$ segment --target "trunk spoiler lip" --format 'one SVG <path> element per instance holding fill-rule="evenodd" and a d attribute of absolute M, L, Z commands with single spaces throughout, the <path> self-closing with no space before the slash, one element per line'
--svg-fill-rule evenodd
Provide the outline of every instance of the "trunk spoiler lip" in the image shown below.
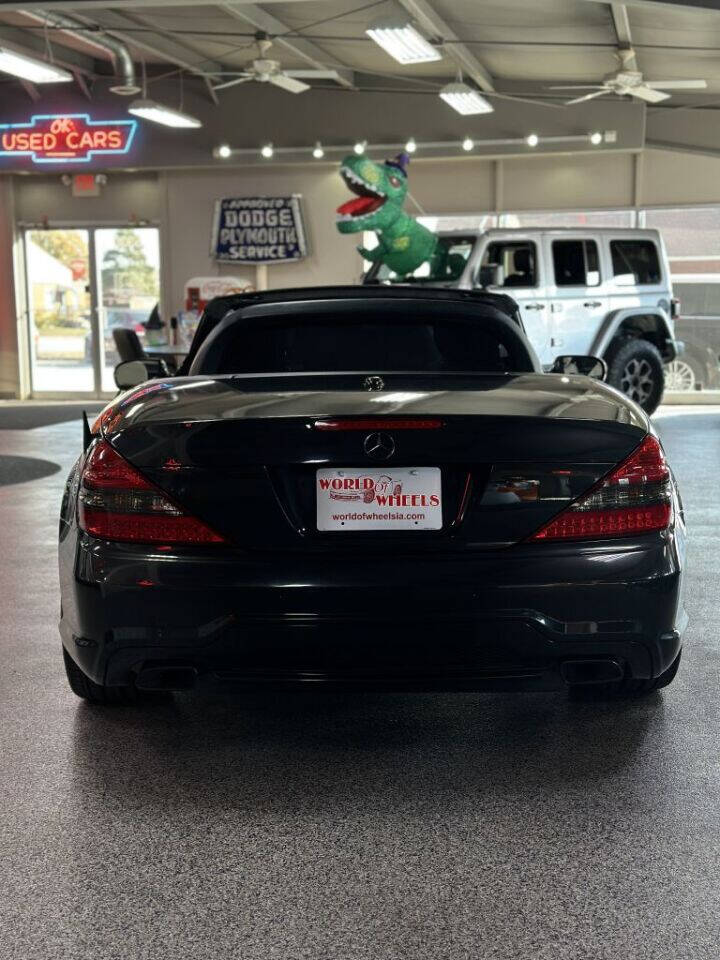
<path fill-rule="evenodd" d="M 418 417 L 495 416 L 615 425 L 622 430 L 639 430 L 643 435 L 654 431 L 643 411 L 617 391 L 600 382 L 576 375 L 528 374 L 444 374 L 391 372 L 381 374 L 386 381 L 384 392 L 362 390 L 363 372 L 345 373 L 254 374 L 165 378 L 121 394 L 100 414 L 100 432 L 105 438 L 134 426 L 152 423 L 184 423 L 262 419 L 321 419 L 342 417 Z"/>

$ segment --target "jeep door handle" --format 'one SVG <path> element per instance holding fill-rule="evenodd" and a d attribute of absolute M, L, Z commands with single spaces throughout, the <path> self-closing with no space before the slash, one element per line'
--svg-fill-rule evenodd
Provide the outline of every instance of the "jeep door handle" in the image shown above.
<path fill-rule="evenodd" d="M 525 304 L 525 309 L 532 310 L 545 310 L 545 304 L 539 303 L 529 304 Z"/>
<path fill-rule="evenodd" d="M 602 306 L 602 301 L 587 301 L 582 305 L 586 308 L 597 308 Z"/>

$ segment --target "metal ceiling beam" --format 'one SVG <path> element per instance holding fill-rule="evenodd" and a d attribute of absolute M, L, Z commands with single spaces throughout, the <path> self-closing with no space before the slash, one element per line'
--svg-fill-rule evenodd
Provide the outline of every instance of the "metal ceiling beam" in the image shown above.
<path fill-rule="evenodd" d="M 683 143 L 671 141 L 658 140 L 653 138 L 645 140 L 645 148 L 647 149 L 686 153 L 711 156 L 720 157 L 720 148 Z"/>
<path fill-rule="evenodd" d="M 18 81 L 26 93 L 33 102 L 39 101 L 41 96 L 40 93 L 35 85 L 25 80 L 22 79 Z"/>
<path fill-rule="evenodd" d="M 96 23 L 104 30 L 136 49 L 180 67 L 188 72 L 204 76 L 208 73 L 222 72 L 222 65 L 209 58 L 204 58 L 194 50 L 158 28 L 152 33 L 125 33 L 123 28 L 131 28 L 143 22 L 138 18 L 106 8 L 91 11 L 92 16 L 88 18 L 88 24 Z"/>
<path fill-rule="evenodd" d="M 353 85 L 351 75 L 347 74 L 349 68 L 324 51 L 314 43 L 299 36 L 281 36 L 291 31 L 287 25 L 255 4 L 242 2 L 244 0 L 228 0 L 217 4 L 222 10 L 235 18 L 271 35 L 276 46 L 283 47 L 295 56 L 301 58 L 313 68 L 321 70 L 330 69 L 337 71 L 337 83 L 350 89 Z"/>
<path fill-rule="evenodd" d="M 0 23 L 0 42 L 5 41 L 9 45 L 23 53 L 38 57 L 44 61 L 47 57 L 47 51 L 44 37 L 40 31 L 26 31 L 20 28 Z M 63 46 L 52 37 L 52 45 L 54 62 L 74 73 L 78 72 L 91 76 L 95 75 L 95 63 L 93 59 L 70 48 Z"/>
<path fill-rule="evenodd" d="M 76 82 L 80 88 L 81 91 L 87 100 L 91 100 L 92 96 L 90 88 L 84 76 L 77 70 L 73 72 Z"/>
<path fill-rule="evenodd" d="M 0 10 L 17 12 L 26 9 L 45 10 L 49 9 L 68 12 L 101 9 L 107 9 L 109 0 L 51 0 L 50 4 L 48 0 L 0 0 Z M 216 6 L 216 0 L 151 0 L 117 0 L 123 9 L 155 7 L 185 7 Z M 710 11 L 718 11 L 718 0 L 624 0 L 629 5 L 704 9 Z M 306 0 L 263 0 L 263 6 L 289 2 L 300 3 Z M 243 0 L 232 0 L 237 7 L 254 5 Z M 606 3 L 608 0 L 586 0 L 586 2 Z"/>
<path fill-rule="evenodd" d="M 94 32 L 90 33 L 85 30 L 83 20 L 63 13 L 26 11 L 26 16 L 43 27 L 43 31 L 52 29 L 60 43 L 64 34 L 100 51 L 103 56 L 109 59 L 122 82 L 112 90 L 128 95 L 138 92 L 134 63 L 127 46 L 116 38 Z"/>
<path fill-rule="evenodd" d="M 691 8 L 702 9 L 710 11 L 718 12 L 718 0 L 625 0 L 626 4 L 632 6 L 655 7 Z M 605 3 L 607 0 L 586 0 L 586 2 L 598 2 Z"/>
<path fill-rule="evenodd" d="M 459 39 L 452 29 L 435 11 L 427 0 L 398 0 L 405 9 L 431 37 L 435 37 L 454 42 L 442 47 L 443 53 L 453 60 L 462 71 L 473 79 L 479 88 L 487 92 L 494 92 L 494 83 L 491 75 L 478 59 Z"/>
<path fill-rule="evenodd" d="M 16 12 L 24 10 L 45 10 L 49 9 L 66 12 L 78 12 L 107 9 L 109 0 L 49 0 L 0 0 L 0 12 L 12 11 Z M 117 0 L 117 5 L 125 9 L 155 7 L 188 7 L 213 6 L 217 5 L 217 0 L 152 0 L 152 4 L 147 0 Z M 264 0 L 265 5 L 284 2 L 300 3 L 306 0 Z M 243 5 L 245 0 L 233 0 L 239 5 Z"/>
<path fill-rule="evenodd" d="M 291 68 L 283 71 L 286 74 L 294 78 L 305 80 L 331 80 L 341 85 L 344 85 L 349 87 L 354 85 L 354 72 L 348 68 L 336 68 L 326 69 L 320 68 L 316 69 L 312 68 L 304 69 L 300 68 L 296 69 Z"/>
<path fill-rule="evenodd" d="M 610 5 L 610 11 L 617 40 L 618 49 L 624 51 L 628 51 L 632 50 L 632 41 L 631 30 L 626 5 L 622 3 L 611 2 Z M 631 56 L 626 54 L 624 65 L 633 71 L 638 69 L 637 62 L 634 51 Z"/>

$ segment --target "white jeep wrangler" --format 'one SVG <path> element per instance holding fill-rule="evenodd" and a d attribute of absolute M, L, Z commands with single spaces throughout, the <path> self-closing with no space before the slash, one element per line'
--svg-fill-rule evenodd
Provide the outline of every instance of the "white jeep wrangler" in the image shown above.
<path fill-rule="evenodd" d="M 631 397 L 650 414 L 660 404 L 664 387 L 664 365 L 676 359 L 683 347 L 674 337 L 673 322 L 678 306 L 673 297 L 666 251 L 659 231 L 638 229 L 514 228 L 482 231 L 440 231 L 440 245 L 431 263 L 423 264 L 412 277 L 397 280 L 383 265 L 375 264 L 365 276 L 365 282 L 425 283 L 470 289 L 480 287 L 509 294 L 518 302 L 526 332 L 544 366 L 549 369 L 558 355 L 583 354 L 604 358 L 608 367 L 608 382 Z"/>

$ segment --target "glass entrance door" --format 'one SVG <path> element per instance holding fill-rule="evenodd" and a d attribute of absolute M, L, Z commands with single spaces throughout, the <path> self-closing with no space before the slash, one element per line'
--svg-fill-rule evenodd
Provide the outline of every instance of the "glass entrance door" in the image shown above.
<path fill-rule="evenodd" d="M 28 231 L 25 235 L 25 254 L 29 323 L 30 360 L 33 392 L 65 392 L 83 394 L 94 393 L 96 388 L 92 357 L 92 303 L 90 273 L 90 231 L 81 229 Z"/>
<path fill-rule="evenodd" d="M 151 227 L 98 228 L 84 229 L 26 230 L 25 235 L 25 253 L 31 360 L 32 394 L 54 393 L 99 397 L 117 392 L 112 372 L 119 359 L 115 330 L 132 331 L 124 349 L 166 342 L 168 325 L 162 325 L 157 308 L 160 288 L 159 229 Z"/>
<path fill-rule="evenodd" d="M 120 360 L 115 339 L 115 331 L 128 330 L 135 336 L 128 338 L 136 347 L 167 342 L 167 325 L 161 326 L 157 309 L 159 300 L 159 232 L 157 228 L 99 228 L 94 231 L 98 300 L 101 389 L 105 392 L 116 391 L 113 375 L 114 368 Z"/>

